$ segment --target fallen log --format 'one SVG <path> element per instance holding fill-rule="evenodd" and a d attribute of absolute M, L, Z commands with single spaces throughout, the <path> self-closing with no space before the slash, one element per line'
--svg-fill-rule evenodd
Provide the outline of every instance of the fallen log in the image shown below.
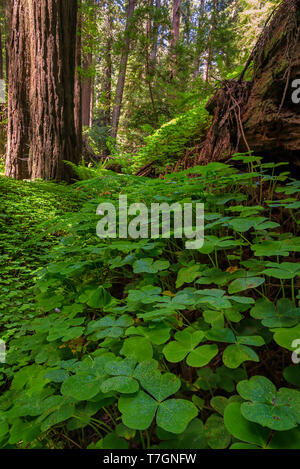
<path fill-rule="evenodd" d="M 213 116 L 213 121 L 204 141 L 200 153 L 194 157 L 193 165 L 204 164 L 210 161 L 226 161 L 236 152 L 252 152 L 257 155 L 274 160 L 291 161 L 296 165 L 300 164 L 300 36 L 300 0 L 284 0 L 270 19 L 255 47 L 242 74 L 238 80 L 225 81 L 221 87 L 207 105 L 207 109 Z M 253 70 L 251 80 L 247 81 L 244 77 L 251 66 Z"/>

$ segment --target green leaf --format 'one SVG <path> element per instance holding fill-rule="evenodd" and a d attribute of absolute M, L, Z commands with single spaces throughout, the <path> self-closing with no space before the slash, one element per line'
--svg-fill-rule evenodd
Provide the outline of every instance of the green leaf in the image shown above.
<path fill-rule="evenodd" d="M 283 298 L 278 301 L 276 307 L 270 301 L 263 299 L 259 299 L 251 310 L 250 315 L 256 319 L 261 319 L 263 325 L 270 328 L 273 327 L 290 327 L 295 325 L 300 322 L 300 308 L 295 308 L 295 306 L 289 299 Z"/>
<path fill-rule="evenodd" d="M 125 340 L 122 348 L 120 352 L 123 355 L 127 357 L 134 358 L 138 362 L 146 361 L 151 359 L 153 355 L 153 351 L 152 346 L 148 339 L 141 337 L 132 337 Z"/>
<path fill-rule="evenodd" d="M 204 345 L 197 348 L 188 355 L 187 359 L 187 363 L 189 366 L 196 367 L 201 367 L 209 363 L 218 353 L 218 347 L 215 343 L 210 345 Z"/>
<path fill-rule="evenodd" d="M 294 352 L 296 347 L 293 347 L 293 345 L 294 341 L 299 340 L 300 336 L 300 324 L 297 325 L 297 326 L 289 328 L 283 328 L 274 330 L 271 332 L 275 332 L 274 337 L 273 337 L 275 342 L 282 347 Z"/>
<path fill-rule="evenodd" d="M 118 393 L 125 394 L 132 394 L 138 391 L 139 387 L 138 382 L 132 378 L 125 376 L 116 376 L 112 378 L 110 378 L 102 383 L 101 388 L 100 388 L 103 393 L 107 393 L 113 391 L 120 392 Z"/>
<path fill-rule="evenodd" d="M 197 277 L 201 276 L 200 265 L 196 264 L 189 267 L 184 267 L 179 270 L 176 283 L 176 288 L 180 288 L 184 283 L 192 283 Z"/>
<path fill-rule="evenodd" d="M 250 348 L 246 346 L 238 344 L 232 344 L 227 347 L 223 353 L 223 361 L 224 365 L 230 368 L 234 369 L 239 367 L 243 362 L 248 361 L 252 361 L 259 362 L 259 358 L 257 354 Z"/>
<path fill-rule="evenodd" d="M 107 290 L 101 286 L 90 293 L 87 303 L 90 307 L 98 309 L 103 308 L 113 301 L 111 296 Z"/>
<path fill-rule="evenodd" d="M 170 399 L 160 404 L 158 408 L 156 421 L 158 426 L 171 433 L 179 434 L 185 431 L 186 428 L 190 421 L 198 415 L 198 411 L 195 405 L 191 402 L 186 400 L 178 399 Z"/>
<path fill-rule="evenodd" d="M 207 420 L 205 424 L 205 433 L 209 447 L 213 449 L 226 449 L 229 445 L 231 440 L 231 436 L 224 424 L 223 418 L 213 413 Z"/>
<path fill-rule="evenodd" d="M 134 273 L 144 273 L 155 274 L 159 272 L 160 271 L 167 270 L 170 265 L 168 261 L 155 261 L 154 262 L 152 258 L 143 258 L 145 259 L 140 259 L 134 262 L 133 267 Z"/>
<path fill-rule="evenodd" d="M 203 449 L 207 447 L 204 432 L 204 427 L 202 421 L 197 418 L 192 420 L 186 429 L 183 433 L 177 435 L 173 433 L 167 432 L 159 427 L 157 427 L 157 435 L 160 440 L 167 440 L 159 444 L 159 449 Z"/>
<path fill-rule="evenodd" d="M 167 360 L 172 363 L 176 363 L 183 360 L 187 354 L 195 348 L 202 340 L 204 336 L 204 331 L 197 331 L 193 333 L 188 332 L 187 330 L 176 332 L 175 337 L 176 341 L 169 342 L 164 348 L 163 352 Z"/>
<path fill-rule="evenodd" d="M 63 395 L 72 397 L 79 401 L 89 400 L 93 397 L 100 392 L 100 387 L 101 381 L 95 375 L 91 373 L 86 372 L 84 373 L 79 373 L 73 376 L 71 376 L 62 384 L 61 391 Z"/>
<path fill-rule="evenodd" d="M 109 374 L 115 376 L 132 376 L 136 365 L 136 359 L 132 357 L 127 358 L 115 360 L 110 360 L 106 363 L 104 365 L 105 371 Z"/>
<path fill-rule="evenodd" d="M 154 418 L 157 407 L 156 401 L 143 391 L 139 391 L 137 395 L 133 397 L 120 397 L 118 403 L 119 410 L 122 414 L 122 421 L 126 426 L 135 430 L 144 430 L 148 428 L 151 424 Z"/>
<path fill-rule="evenodd" d="M 300 392 L 293 389 L 282 388 L 277 392 L 275 386 L 266 378 L 262 376 L 254 376 L 248 381 L 243 381 L 237 384 L 237 389 L 240 395 L 251 402 L 246 402 L 241 405 L 241 413 L 246 419 L 271 429 L 280 431 L 289 430 L 297 426 L 300 422 Z"/>
<path fill-rule="evenodd" d="M 283 375 L 287 382 L 291 384 L 300 388 L 300 364 L 296 365 L 292 365 L 285 368 L 283 372 Z"/>
<path fill-rule="evenodd" d="M 169 373 L 162 374 L 159 370 L 155 369 L 153 362 L 144 362 L 139 365 L 136 369 L 134 376 L 136 378 L 139 380 L 143 388 L 155 398 L 158 402 L 162 402 L 168 397 L 176 393 L 180 389 L 181 383 L 180 379 L 176 375 Z"/>
<path fill-rule="evenodd" d="M 264 283 L 265 279 L 264 278 L 256 277 L 249 277 L 245 278 L 240 278 L 235 280 L 230 284 L 228 288 L 228 292 L 231 294 L 237 293 L 245 290 L 255 288 Z"/>
<path fill-rule="evenodd" d="M 101 439 L 96 443 L 91 443 L 88 447 L 87 449 L 92 450 L 103 450 L 107 449 L 114 450 L 125 450 L 129 448 L 128 444 L 124 439 L 119 437 L 115 432 L 114 432 L 107 435 L 102 439 Z"/>
<path fill-rule="evenodd" d="M 147 338 L 152 344 L 157 345 L 161 345 L 168 341 L 170 336 L 170 332 L 171 328 L 166 326 L 163 324 L 158 324 L 153 326 L 147 327 L 137 326 L 133 326 L 126 330 L 126 336 L 133 335 L 140 335 Z"/>
<path fill-rule="evenodd" d="M 262 447 L 265 447 L 270 435 L 270 431 L 255 423 L 250 422 L 243 417 L 241 413 L 241 403 L 230 403 L 226 408 L 224 414 L 224 422 L 227 429 L 231 434 L 233 436 L 239 440 Z"/>
<path fill-rule="evenodd" d="M 291 279 L 295 277 L 300 274 L 300 267 L 298 263 L 287 262 L 279 263 L 275 263 L 269 262 L 265 264 L 268 268 L 263 271 L 262 273 L 269 276 L 280 279 Z"/>

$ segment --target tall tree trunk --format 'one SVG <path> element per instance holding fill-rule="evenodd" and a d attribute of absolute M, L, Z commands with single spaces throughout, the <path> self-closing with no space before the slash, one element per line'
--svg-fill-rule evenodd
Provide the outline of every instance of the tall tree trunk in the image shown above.
<path fill-rule="evenodd" d="M 84 72 L 84 76 L 82 78 L 82 122 L 83 126 L 87 127 L 91 127 L 92 113 L 93 91 L 93 81 L 90 75 L 93 64 L 93 57 L 92 52 L 84 55 L 82 66 Z"/>
<path fill-rule="evenodd" d="M 214 0 L 213 2 L 211 14 L 211 20 L 209 33 L 208 40 L 208 45 L 207 52 L 206 63 L 204 71 L 204 76 L 205 82 L 208 82 L 210 77 L 210 72 L 212 60 L 213 48 L 212 39 L 213 41 L 213 34 L 215 29 L 216 23 L 216 17 L 218 6 L 218 0 Z"/>
<path fill-rule="evenodd" d="M 4 76 L 4 68 L 3 51 L 3 30 L 2 23 L 0 20 L 0 79 L 3 80 Z M 1 18 L 2 16 L 2 10 L 1 12 Z"/>
<path fill-rule="evenodd" d="M 155 20 L 153 26 L 152 31 L 153 43 L 151 52 L 150 57 L 150 66 L 152 74 L 154 75 L 157 62 L 158 45 L 159 35 L 159 23 Z M 155 0 L 155 6 L 157 10 L 161 9 L 161 0 Z"/>
<path fill-rule="evenodd" d="M 112 118 L 111 137 L 116 138 L 118 130 L 121 111 L 126 74 L 128 59 L 130 48 L 130 38 L 131 22 L 132 18 L 135 8 L 137 0 L 128 0 L 127 9 L 127 17 L 125 29 L 124 47 L 120 62 L 120 66 L 115 98 L 114 108 L 113 111 Z"/>
<path fill-rule="evenodd" d="M 9 71 L 8 73 L 9 63 L 9 55 L 8 51 L 9 47 L 10 32 L 11 28 L 11 21 L 12 15 L 13 3 L 8 0 L 3 0 L 4 4 L 5 16 L 5 29 L 6 37 L 5 50 L 5 54 L 6 62 L 5 60 L 6 78 L 7 82 L 8 81 Z"/>
<path fill-rule="evenodd" d="M 104 105 L 105 109 L 104 114 L 104 125 L 109 129 L 111 125 L 111 108 L 112 86 L 112 44 L 113 40 L 112 33 L 112 27 L 113 29 L 111 6 L 110 1 L 107 1 L 105 7 L 105 12 L 106 16 L 105 23 L 105 32 L 107 40 L 106 40 L 104 56 L 105 68 L 105 72 L 103 88 L 104 92 Z"/>
<path fill-rule="evenodd" d="M 146 82 L 149 90 L 149 94 L 154 118 L 157 124 L 158 118 L 156 108 L 153 91 L 153 78 L 155 70 L 154 64 L 151 59 L 151 55 L 150 46 L 153 41 L 152 32 L 152 27 L 151 12 L 153 5 L 153 0 L 148 0 L 148 4 L 149 10 L 146 25 L 147 46 L 145 49 L 146 58 L 145 56 L 145 68 Z"/>
<path fill-rule="evenodd" d="M 93 108 L 94 94 L 94 85 L 93 68 L 94 64 L 93 59 L 93 38 L 90 36 L 88 39 L 88 43 L 89 51 L 83 54 L 82 65 L 83 72 L 82 83 L 82 125 L 86 127 L 91 127 L 92 123 Z M 96 5 L 96 0 L 87 0 L 87 4 L 91 6 Z"/>
<path fill-rule="evenodd" d="M 172 31 L 172 36 L 170 45 L 171 59 L 171 75 L 174 76 L 177 74 L 177 61 L 176 46 L 179 40 L 180 36 L 180 30 L 181 14 L 180 10 L 182 2 L 182 0 L 173 0 Z"/>
<path fill-rule="evenodd" d="M 193 75 L 195 79 L 199 76 L 200 72 L 200 66 L 203 53 L 204 52 L 203 39 L 204 38 L 203 31 L 205 15 L 205 0 L 201 0 L 200 2 L 200 6 L 198 15 L 199 15 L 197 31 L 197 35 L 195 47 L 194 71 Z"/>
<path fill-rule="evenodd" d="M 191 7 L 190 0 L 185 0 L 185 13 L 184 17 L 185 35 L 185 39 L 187 44 L 190 44 L 191 36 Z"/>
<path fill-rule="evenodd" d="M 82 16 L 79 12 L 77 20 L 76 46 L 75 71 L 74 99 L 74 120 L 76 133 L 77 145 L 77 151 L 81 156 L 82 148 L 82 91 L 81 68 L 82 42 Z"/>
<path fill-rule="evenodd" d="M 74 86 L 77 12 L 77 0 L 15 0 L 13 4 L 9 53 L 9 106 L 8 129 L 8 145 L 6 163 L 6 175 L 21 179 L 25 177 L 62 180 L 71 178 L 72 170 L 64 165 L 64 160 L 77 163 L 79 159 L 74 118 Z"/>
<path fill-rule="evenodd" d="M 7 47 L 9 67 L 8 68 L 8 81 L 10 85 L 8 92 L 8 130 L 7 143 L 6 166 L 5 172 L 6 176 L 12 177 L 18 179 L 25 179 L 29 177 L 28 161 L 29 157 L 30 125 L 29 98 L 28 93 L 29 84 L 28 81 L 29 63 L 28 56 L 29 46 L 28 42 L 29 34 L 26 7 L 27 9 L 26 0 L 15 0 L 11 6 L 11 11 L 7 4 L 6 12 L 10 23 L 10 32 Z"/>

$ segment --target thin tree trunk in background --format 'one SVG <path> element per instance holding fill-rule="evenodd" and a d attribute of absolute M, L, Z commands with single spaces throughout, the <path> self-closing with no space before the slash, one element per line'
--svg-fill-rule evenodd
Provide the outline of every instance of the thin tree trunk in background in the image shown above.
<path fill-rule="evenodd" d="M 91 76 L 91 71 L 93 64 L 93 57 L 92 52 L 84 55 L 82 64 L 82 68 L 84 73 L 82 80 L 82 125 L 86 127 L 91 127 L 92 113 L 93 91 L 93 80 Z"/>
<path fill-rule="evenodd" d="M 208 40 L 208 47 L 207 52 L 206 65 L 204 71 L 204 78 L 205 82 L 209 82 L 209 78 L 212 60 L 213 48 L 212 41 L 215 28 L 216 19 L 216 15 L 218 6 L 218 0 L 214 0 L 211 15 L 211 19 L 209 35 Z"/>
<path fill-rule="evenodd" d="M 195 51 L 194 70 L 194 75 L 193 73 L 194 78 L 198 78 L 200 71 L 200 66 L 202 57 L 201 56 L 203 53 L 203 35 L 202 30 L 204 26 L 205 10 L 205 0 L 201 0 L 200 5 L 199 13 L 198 26 L 197 36 L 196 43 Z"/>
<path fill-rule="evenodd" d="M 121 111 L 126 74 L 128 59 L 130 48 L 130 37 L 131 21 L 135 8 L 137 0 L 128 0 L 127 11 L 127 16 L 125 30 L 124 46 L 122 56 L 121 56 L 119 73 L 116 91 L 114 107 L 112 116 L 112 120 L 111 137 L 116 138 L 118 130 Z"/>
<path fill-rule="evenodd" d="M 145 49 L 146 55 L 145 66 L 146 82 L 148 86 L 152 109 L 155 121 L 157 122 L 158 120 L 153 92 L 153 80 L 154 70 L 153 65 L 151 59 L 150 47 L 152 36 L 152 28 L 151 13 L 151 9 L 153 6 L 153 0 L 148 0 L 148 4 L 149 10 L 146 25 L 147 46 Z"/>
<path fill-rule="evenodd" d="M 3 30 L 1 20 L 0 22 L 0 78 L 1 80 L 4 79 L 4 69 L 3 52 L 3 36 L 2 32 Z M 2 11 L 0 12 L 2 13 Z M 2 18 L 2 14 L 1 15 Z"/>
<path fill-rule="evenodd" d="M 186 43 L 189 44 L 190 44 L 191 34 L 191 7 L 190 0 L 186 0 L 185 3 L 186 4 L 184 20 L 185 31 L 185 35 Z"/>
<path fill-rule="evenodd" d="M 5 17 L 5 27 L 6 37 L 5 50 L 5 54 L 6 62 L 5 60 L 6 75 L 6 79 L 8 82 L 9 71 L 8 73 L 9 63 L 9 52 L 8 54 L 9 44 L 10 35 L 11 23 L 13 4 L 8 0 L 3 0 L 4 1 Z"/>
<path fill-rule="evenodd" d="M 110 6 L 110 1 L 108 1 L 105 6 L 106 6 L 105 12 L 106 16 L 105 23 L 105 32 L 107 39 L 105 46 L 104 61 L 105 62 L 104 81 L 103 87 L 104 93 L 104 125 L 109 129 L 111 125 L 111 108 L 112 86 L 112 41 L 113 43 L 112 30 L 113 26 L 112 21 L 112 14 Z"/>
<path fill-rule="evenodd" d="M 93 61 L 93 50 L 92 39 L 93 38 L 89 37 L 90 42 L 89 46 L 90 50 L 89 52 L 83 54 L 82 63 L 83 74 L 82 83 L 82 125 L 86 127 L 91 127 L 92 123 L 94 93 Z M 87 0 L 87 3 L 91 6 L 96 5 L 96 0 Z"/>
<path fill-rule="evenodd" d="M 179 40 L 180 36 L 180 30 L 181 14 L 180 10 L 182 2 L 182 0 L 173 0 L 173 7 L 172 30 L 172 36 L 170 45 L 171 59 L 171 76 L 175 76 L 177 72 L 177 61 L 176 46 Z"/>
<path fill-rule="evenodd" d="M 152 74 L 154 75 L 157 62 L 158 47 L 159 35 L 159 24 L 156 20 L 153 25 L 153 29 L 152 33 L 153 39 L 153 44 L 150 56 L 150 66 Z M 155 6 L 157 10 L 161 9 L 161 0 L 155 0 Z"/>
<path fill-rule="evenodd" d="M 28 79 L 29 62 L 28 57 L 29 46 L 28 41 L 29 36 L 26 5 L 27 0 L 15 0 L 10 11 L 10 6 L 6 5 L 6 13 L 10 23 L 10 32 L 7 47 L 9 63 L 8 74 L 9 89 L 8 96 L 8 123 L 7 148 L 5 174 L 6 176 L 18 179 L 25 179 L 29 177 L 29 170 L 28 166 L 29 158 L 30 124 L 30 112 L 28 90 L 29 86 Z"/>
<path fill-rule="evenodd" d="M 81 35 L 82 21 L 82 17 L 81 13 L 78 13 L 77 23 L 76 42 L 75 74 L 74 97 L 74 120 L 76 133 L 77 145 L 77 151 L 81 156 L 82 150 L 82 91 L 81 68 L 82 42 Z"/>

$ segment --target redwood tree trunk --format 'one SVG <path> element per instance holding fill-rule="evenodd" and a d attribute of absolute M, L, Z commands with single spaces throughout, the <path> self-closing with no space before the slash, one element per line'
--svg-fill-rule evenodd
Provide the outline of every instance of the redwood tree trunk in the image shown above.
<path fill-rule="evenodd" d="M 76 69 L 75 73 L 74 106 L 74 119 L 76 132 L 77 144 L 77 151 L 81 156 L 82 150 L 82 91 L 81 68 L 82 42 L 82 18 L 81 14 L 78 14 L 77 23 L 76 46 L 76 54 L 75 63 Z"/>
<path fill-rule="evenodd" d="M 72 173 L 71 169 L 64 165 L 64 160 L 77 163 L 79 159 L 74 118 L 74 86 L 77 12 L 77 0 L 15 0 L 13 4 L 9 50 L 9 106 L 8 129 L 8 146 L 6 164 L 6 175 L 21 179 L 25 177 L 60 180 L 64 179 L 69 180 Z"/>
<path fill-rule="evenodd" d="M 113 39 L 112 35 L 113 31 L 112 13 L 111 8 L 110 1 L 107 1 L 105 7 L 106 20 L 105 21 L 105 33 L 107 38 L 105 46 L 104 56 L 105 68 L 105 74 L 103 86 L 105 110 L 104 121 L 105 126 L 108 128 L 111 126 L 111 107 L 112 85 L 112 45 Z"/>
<path fill-rule="evenodd" d="M 84 73 L 82 80 L 82 122 L 83 126 L 87 127 L 91 126 L 92 117 L 93 89 L 93 80 L 91 76 L 90 76 L 93 63 L 93 57 L 92 53 L 87 53 L 89 54 L 84 55 L 82 66 Z"/>
<path fill-rule="evenodd" d="M 86 53 L 83 54 L 82 61 L 83 76 L 82 79 L 82 125 L 86 127 L 91 127 L 92 125 L 93 108 L 94 96 L 94 88 L 93 65 L 93 48 L 94 50 L 93 38 L 89 36 L 87 40 L 90 50 Z M 86 3 L 90 6 L 96 6 L 96 0 L 87 0 Z"/>
<path fill-rule="evenodd" d="M 24 179 L 29 177 L 28 161 L 29 157 L 30 125 L 29 98 L 28 93 L 28 82 L 26 79 L 29 70 L 28 49 L 28 21 L 26 21 L 26 0 L 15 0 L 12 5 L 11 11 L 7 6 L 7 15 L 10 21 L 10 32 L 7 46 L 9 67 L 8 68 L 8 81 L 10 85 L 8 92 L 8 129 L 7 144 L 6 167 L 5 172 L 6 176 L 12 177 L 18 179 Z"/>
<path fill-rule="evenodd" d="M 112 120 L 111 137 L 116 138 L 118 130 L 121 110 L 125 82 L 127 66 L 128 58 L 130 47 L 130 36 L 131 20 L 133 15 L 137 0 L 128 0 L 127 13 L 127 18 L 125 30 L 125 36 L 123 52 L 121 58 L 120 63 L 120 67 L 117 85 L 116 90 L 115 102 L 113 111 Z"/>
<path fill-rule="evenodd" d="M 218 0 L 214 0 L 211 15 L 211 21 L 208 40 L 208 44 L 206 62 L 204 72 L 204 78 L 205 82 L 208 82 L 210 77 L 210 72 L 212 60 L 213 50 L 213 43 L 212 45 L 213 36 L 216 24 L 216 17 L 218 6 Z"/>
<path fill-rule="evenodd" d="M 173 0 L 173 7 L 172 30 L 172 37 L 170 46 L 171 58 L 171 76 L 175 76 L 177 72 L 177 61 L 176 46 L 179 40 L 180 36 L 180 29 L 181 15 L 180 10 L 182 2 L 182 0 Z"/>

